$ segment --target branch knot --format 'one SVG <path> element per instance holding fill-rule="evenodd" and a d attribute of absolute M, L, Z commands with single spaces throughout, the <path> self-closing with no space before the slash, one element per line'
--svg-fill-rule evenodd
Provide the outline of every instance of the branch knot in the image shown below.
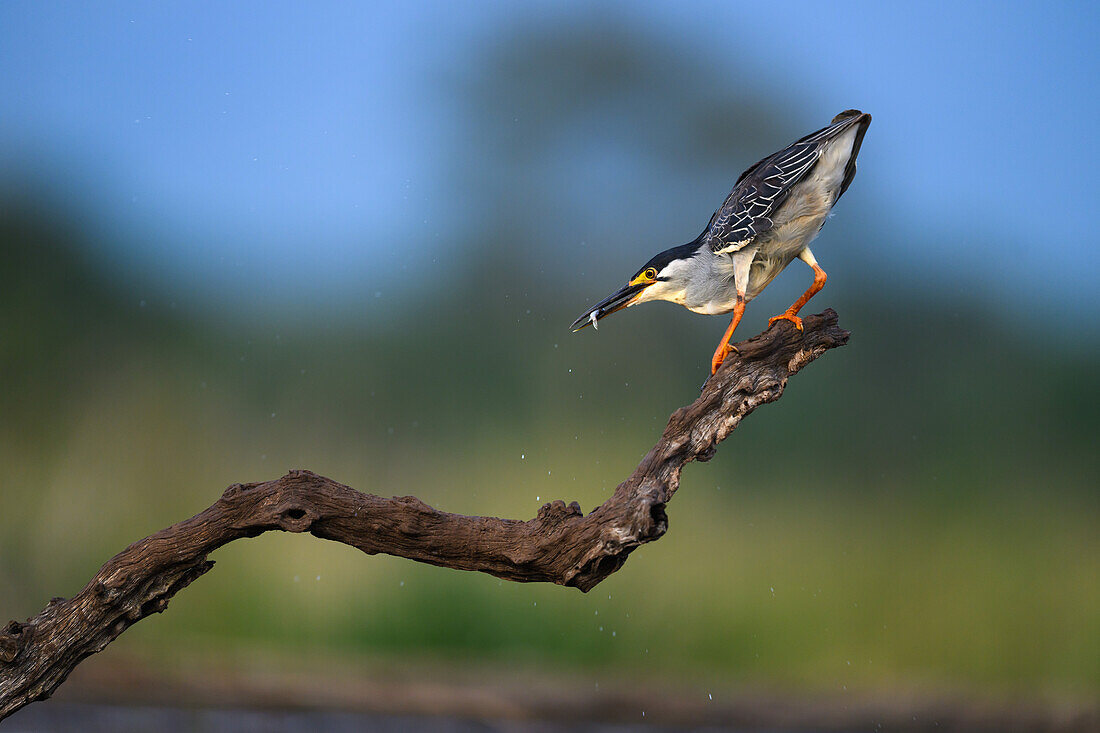
<path fill-rule="evenodd" d="M 30 625 L 12 620 L 0 632 L 0 662 L 9 663 L 15 661 L 24 643 L 25 639 L 23 632 Z"/>

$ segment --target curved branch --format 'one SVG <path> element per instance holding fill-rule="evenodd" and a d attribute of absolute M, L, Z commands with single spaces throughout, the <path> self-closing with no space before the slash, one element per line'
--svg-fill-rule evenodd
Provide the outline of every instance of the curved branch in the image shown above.
<path fill-rule="evenodd" d="M 585 516 L 576 502 L 555 501 L 542 506 L 531 521 L 441 513 L 413 496 L 388 499 L 364 493 L 307 471 L 295 471 L 270 482 L 231 485 L 217 502 L 203 512 L 134 543 L 106 563 L 79 593 L 70 599 L 54 598 L 41 613 L 23 623 L 12 621 L 0 633 L 0 720 L 32 701 L 48 698 L 80 661 L 104 648 L 128 627 L 148 615 L 162 612 L 175 594 L 214 566 L 207 555 L 228 542 L 274 530 L 302 533 L 351 545 L 368 554 L 383 553 L 450 568 L 483 572 L 518 582 L 548 581 L 587 591 L 618 569 L 637 546 L 659 538 L 667 529 L 666 505 L 678 487 L 681 470 L 687 462 L 712 458 L 717 446 L 755 407 L 780 398 L 789 377 L 827 350 L 845 344 L 849 334 L 837 326 L 837 313 L 830 311 L 803 319 L 804 332 L 783 320 L 756 337 L 737 345 L 740 353 L 728 359 L 694 403 L 673 413 L 659 441 L 606 502 Z"/>

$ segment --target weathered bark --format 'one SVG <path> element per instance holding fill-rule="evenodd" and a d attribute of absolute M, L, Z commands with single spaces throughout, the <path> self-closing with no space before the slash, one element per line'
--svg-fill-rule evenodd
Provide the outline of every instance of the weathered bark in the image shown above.
<path fill-rule="evenodd" d="M 620 567 L 638 545 L 660 538 L 667 528 L 666 505 L 678 487 L 681 470 L 687 462 L 712 458 L 718 444 L 757 406 L 779 399 L 789 377 L 830 348 L 845 344 L 849 334 L 838 327 L 835 311 L 804 318 L 804 332 L 782 320 L 757 337 L 741 343 L 694 403 L 673 413 L 660 440 L 606 502 L 585 516 L 577 503 L 551 502 L 542 506 L 534 519 L 526 521 L 441 513 L 413 496 L 388 499 L 363 493 L 308 471 L 295 471 L 270 482 L 231 485 L 217 502 L 201 513 L 136 542 L 108 561 L 75 597 L 52 599 L 43 612 L 23 623 L 12 621 L 0 633 L 0 720 L 32 701 L 48 698 L 82 659 L 103 649 L 123 631 L 147 615 L 164 610 L 172 597 L 213 566 L 207 555 L 226 543 L 272 530 L 305 533 L 350 545 L 370 554 L 383 553 L 450 568 L 479 571 L 517 582 L 547 581 L 589 590 Z"/>

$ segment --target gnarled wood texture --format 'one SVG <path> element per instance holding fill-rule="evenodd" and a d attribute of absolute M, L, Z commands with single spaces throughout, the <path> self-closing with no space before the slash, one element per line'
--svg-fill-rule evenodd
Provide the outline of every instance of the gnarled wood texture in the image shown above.
<path fill-rule="evenodd" d="M 228 542 L 274 530 L 302 533 L 348 544 L 368 554 L 384 553 L 444 567 L 484 572 L 513 581 L 548 581 L 587 591 L 618 569 L 637 546 L 659 538 L 667 529 L 666 505 L 678 487 L 681 470 L 687 462 L 712 458 L 718 444 L 757 406 L 780 398 L 789 377 L 830 348 L 845 344 L 849 334 L 838 327 L 835 311 L 805 318 L 802 333 L 787 321 L 778 322 L 761 335 L 741 343 L 693 404 L 675 411 L 659 441 L 606 502 L 585 516 L 578 504 L 556 501 L 543 505 L 531 521 L 441 513 L 413 496 L 388 499 L 364 493 L 307 471 L 294 471 L 274 481 L 231 485 L 211 508 L 139 541 L 109 560 L 75 597 L 53 599 L 41 613 L 23 623 L 12 621 L 0 633 L 0 720 L 32 701 L 48 698 L 80 661 L 104 648 L 134 622 L 166 608 L 171 597 L 214 566 L 207 555 Z"/>

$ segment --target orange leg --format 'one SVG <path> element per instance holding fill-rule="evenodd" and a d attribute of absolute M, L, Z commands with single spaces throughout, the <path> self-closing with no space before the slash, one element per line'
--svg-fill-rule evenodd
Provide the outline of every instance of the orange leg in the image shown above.
<path fill-rule="evenodd" d="M 726 330 L 712 358 L 711 371 L 712 376 L 716 372 L 730 352 L 731 350 L 736 351 L 736 347 L 731 346 L 729 343 L 733 333 L 744 313 L 745 307 L 745 302 L 744 295 L 739 293 L 736 300 L 733 312 L 733 316 L 730 324 Z"/>
<path fill-rule="evenodd" d="M 800 309 L 817 293 L 822 289 L 826 281 L 827 276 L 823 269 L 816 262 L 812 264 L 814 274 L 814 280 L 809 289 L 782 314 L 769 319 L 769 328 L 776 320 L 788 320 L 792 322 L 799 331 L 803 330 L 802 321 L 797 315 Z"/>

